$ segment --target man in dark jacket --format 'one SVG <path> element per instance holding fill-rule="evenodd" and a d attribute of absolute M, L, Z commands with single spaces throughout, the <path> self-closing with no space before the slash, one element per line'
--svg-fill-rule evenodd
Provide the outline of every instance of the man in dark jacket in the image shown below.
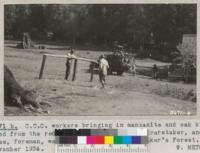
<path fill-rule="evenodd" d="M 156 64 L 154 64 L 152 69 L 153 75 L 153 79 L 157 79 L 158 68 Z"/>
<path fill-rule="evenodd" d="M 67 56 L 69 56 L 66 61 L 66 69 L 65 78 L 67 81 L 70 74 L 71 68 L 71 67 L 73 60 L 73 58 L 77 57 L 74 55 L 74 51 L 72 47 L 70 53 L 67 54 Z"/>

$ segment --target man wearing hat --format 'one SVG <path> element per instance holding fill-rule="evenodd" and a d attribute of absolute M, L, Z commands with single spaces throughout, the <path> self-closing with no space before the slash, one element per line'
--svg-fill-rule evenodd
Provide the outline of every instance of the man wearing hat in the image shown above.
<path fill-rule="evenodd" d="M 108 61 L 106 60 L 104 55 L 101 55 L 99 59 L 99 78 L 102 85 L 102 88 L 105 88 L 105 77 L 106 77 L 109 66 Z"/>

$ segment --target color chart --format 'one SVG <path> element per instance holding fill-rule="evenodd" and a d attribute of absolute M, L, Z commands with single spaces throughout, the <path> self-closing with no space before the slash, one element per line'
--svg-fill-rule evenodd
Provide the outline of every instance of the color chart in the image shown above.
<path fill-rule="evenodd" d="M 133 128 L 135 129 L 78 129 L 80 130 L 73 129 L 69 129 L 55 130 L 56 143 L 55 148 L 55 152 L 58 153 L 147 153 L 149 152 L 148 145 L 148 133 L 147 129 L 137 128 Z"/>
<path fill-rule="evenodd" d="M 56 144 L 82 144 L 86 145 L 86 144 L 90 145 L 104 144 L 121 144 L 119 145 L 126 144 L 148 144 L 148 134 L 147 129 L 141 129 L 137 128 L 139 129 L 128 129 L 130 130 L 124 129 L 78 129 L 80 130 L 73 129 L 69 129 L 55 130 L 56 142 Z"/>

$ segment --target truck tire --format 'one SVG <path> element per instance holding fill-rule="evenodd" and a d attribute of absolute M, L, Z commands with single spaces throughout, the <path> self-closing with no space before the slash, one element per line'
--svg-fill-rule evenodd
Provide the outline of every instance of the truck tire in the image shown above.
<path fill-rule="evenodd" d="M 116 74 L 121 76 L 122 75 L 124 71 L 123 70 L 119 70 L 116 72 L 118 73 Z"/>

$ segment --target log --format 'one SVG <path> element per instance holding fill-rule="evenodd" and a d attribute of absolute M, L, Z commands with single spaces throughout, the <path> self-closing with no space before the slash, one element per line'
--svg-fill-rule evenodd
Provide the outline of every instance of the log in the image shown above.
<path fill-rule="evenodd" d="M 4 66 L 4 100 L 5 106 L 17 106 L 23 108 L 24 105 L 29 104 L 33 106 L 35 108 L 39 108 L 39 104 L 36 101 L 36 96 L 32 93 L 29 91 L 24 89 L 16 80 L 13 74 L 10 70 L 5 64 Z"/>
<path fill-rule="evenodd" d="M 96 63 L 98 64 L 98 61 L 97 60 L 84 58 L 79 57 L 75 57 L 73 58 L 67 55 L 63 55 L 49 54 L 42 54 L 44 55 L 53 57 L 64 58 L 70 58 L 84 61 Z"/>

